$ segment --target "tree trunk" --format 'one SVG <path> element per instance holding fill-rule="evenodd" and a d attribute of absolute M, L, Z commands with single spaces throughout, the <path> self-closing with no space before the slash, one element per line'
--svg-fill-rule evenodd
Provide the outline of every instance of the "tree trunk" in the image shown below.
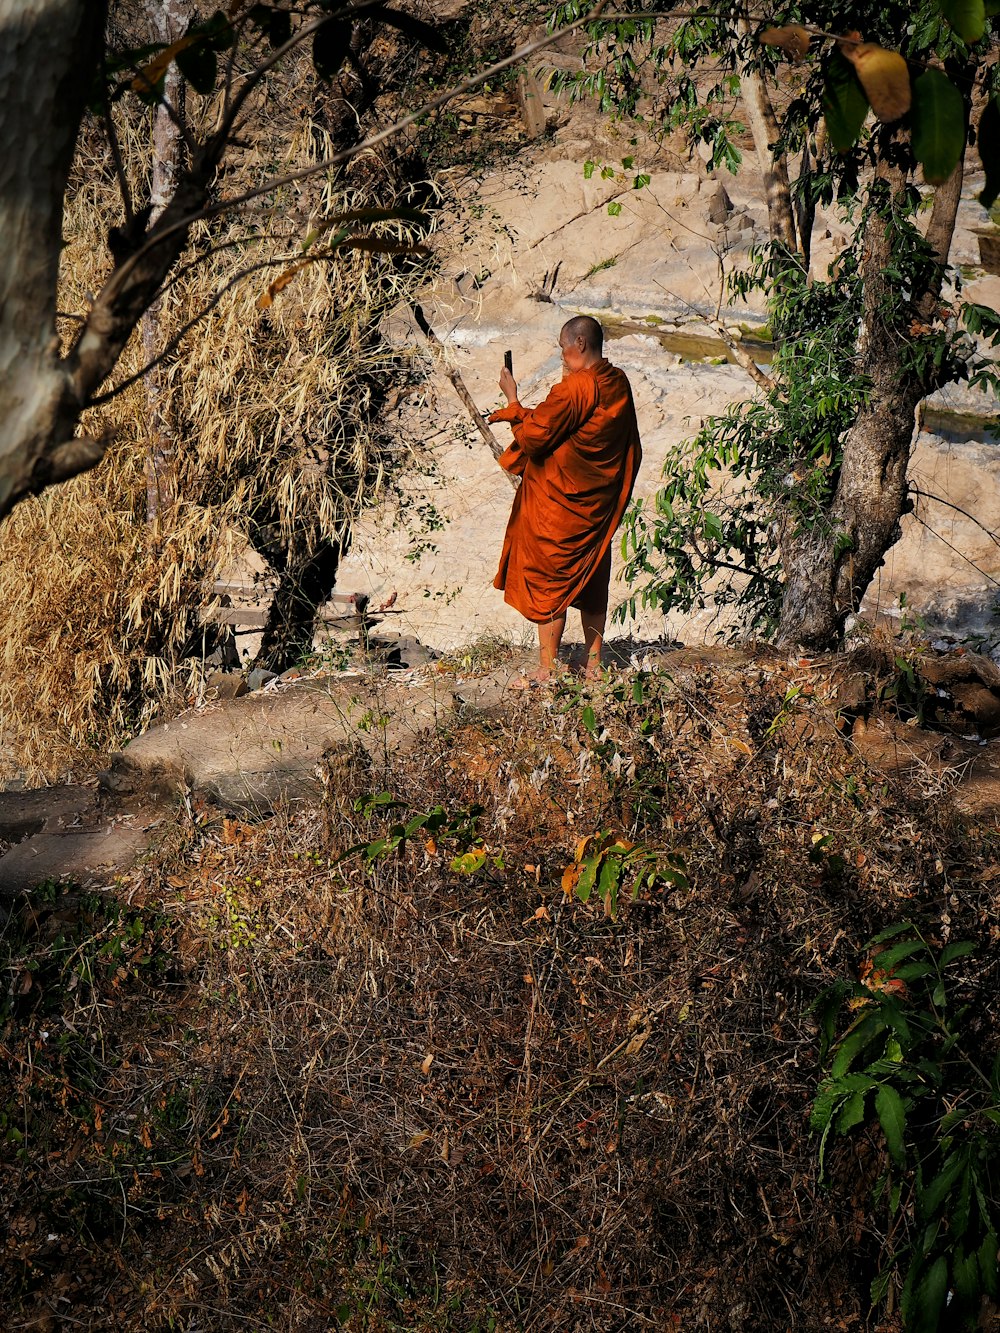
<path fill-rule="evenodd" d="M 154 226 L 173 197 L 181 164 L 182 138 L 177 121 L 183 117 L 184 84 L 176 63 L 172 62 L 167 69 L 164 84 L 165 105 L 156 106 L 153 127 L 153 151 L 149 203 L 149 225 Z M 151 441 L 145 464 L 148 524 L 154 525 L 163 507 L 172 503 L 171 461 L 174 451 L 162 365 L 156 364 L 144 376 Z M 183 0 L 151 0 L 149 8 L 150 27 L 153 40 L 168 45 L 181 36 L 185 25 Z M 161 330 L 162 300 L 158 297 L 143 314 L 141 325 L 143 355 L 147 365 L 154 361 L 162 345 Z"/>
<path fill-rule="evenodd" d="M 754 67 L 748 64 L 740 73 L 740 89 L 765 186 L 771 241 L 781 243 L 791 254 L 797 251 L 795 220 L 790 191 L 787 157 L 784 153 L 775 153 L 774 146 L 780 138 L 780 130 L 764 80 Z M 742 38 L 749 40 L 752 33 L 748 21 L 740 18 L 738 28 Z"/>
<path fill-rule="evenodd" d="M 77 134 L 103 37 L 104 5 L 97 0 L 0 0 L 0 235 L 3 239 L 0 249 L 0 518 L 23 496 L 98 460 L 104 449 L 95 442 L 71 439 L 80 406 L 67 366 L 60 360 L 55 315 L 64 195 Z"/>
<path fill-rule="evenodd" d="M 908 306 L 901 303 L 885 270 L 892 265 L 892 227 L 885 214 L 890 201 L 899 199 L 907 184 L 908 146 L 887 129 L 880 132 L 878 175 L 873 188 L 884 195 L 881 211 L 873 211 L 867 229 L 860 270 L 864 289 L 856 364 L 871 379 L 870 395 L 844 438 L 841 464 L 833 500 L 826 519 L 810 529 L 800 528 L 789 518 L 780 544 L 786 583 L 778 635 L 778 644 L 820 650 L 837 645 L 848 616 L 856 612 L 888 549 L 900 538 L 900 519 L 908 507 L 908 468 L 918 405 L 938 384 L 930 373 L 922 379 L 904 365 L 912 342 L 908 323 L 916 314 L 928 320 L 938 300 L 961 192 L 962 162 L 936 195 L 927 236 L 939 265 L 929 269 L 924 292 L 914 292 Z"/>

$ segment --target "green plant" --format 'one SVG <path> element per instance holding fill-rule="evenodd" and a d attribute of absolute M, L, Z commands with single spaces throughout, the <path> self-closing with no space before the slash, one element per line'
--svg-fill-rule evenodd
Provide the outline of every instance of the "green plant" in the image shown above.
<path fill-rule="evenodd" d="M 956 964 L 973 954 L 975 943 L 961 940 L 937 949 L 911 922 L 902 922 L 874 937 L 859 982 L 841 981 L 826 990 L 816 1005 L 824 1057 L 832 1058 L 811 1110 L 811 1125 L 820 1135 L 820 1172 L 826 1172 L 830 1136 L 846 1136 L 859 1127 L 878 1127 L 886 1149 L 885 1168 L 874 1189 L 875 1202 L 886 1204 L 887 1218 L 881 1269 L 871 1288 L 873 1304 L 886 1300 L 891 1308 L 900 1282 L 900 1307 L 907 1333 L 933 1333 L 974 1327 L 983 1296 L 998 1294 L 997 1259 L 1000 1231 L 1000 1056 L 986 1072 L 973 1026 L 974 1010 L 969 990 L 957 1001 L 964 979 L 956 975 Z"/>
<path fill-rule="evenodd" d="M 925 708 L 929 698 L 927 684 L 917 672 L 912 661 L 900 654 L 895 656 L 893 660 L 894 673 L 888 682 L 883 685 L 879 691 L 880 698 L 894 703 L 897 711 L 902 717 L 915 717 L 919 723 L 923 725 Z"/>
<path fill-rule="evenodd" d="M 432 855 L 437 853 L 439 845 L 450 843 L 456 852 L 449 868 L 463 874 L 476 873 L 489 860 L 499 869 L 503 868 L 502 854 L 491 855 L 484 845 L 478 831 L 478 820 L 484 808 L 476 804 L 450 814 L 440 804 L 425 812 L 413 811 L 405 821 L 393 820 L 382 835 L 372 840 L 356 844 L 341 855 L 341 861 L 360 856 L 366 867 L 396 854 L 402 855 L 411 839 L 418 834 L 425 835 L 425 850 Z M 384 791 L 359 798 L 354 802 L 354 809 L 368 820 L 397 811 L 409 810 L 407 803 L 394 798 L 391 793 Z"/>
<path fill-rule="evenodd" d="M 659 882 L 675 888 L 687 887 L 688 881 L 684 859 L 676 854 L 664 855 L 610 832 L 600 832 L 581 838 L 577 845 L 573 860 L 563 872 L 562 887 L 568 897 L 587 903 L 595 893 L 603 903 L 605 914 L 612 920 L 616 918 L 622 893 L 626 888 L 632 902 L 638 898 L 643 889 L 652 890 Z"/>

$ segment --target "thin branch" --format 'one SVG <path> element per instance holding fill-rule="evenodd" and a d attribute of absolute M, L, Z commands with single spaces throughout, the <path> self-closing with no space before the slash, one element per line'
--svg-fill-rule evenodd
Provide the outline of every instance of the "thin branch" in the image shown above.
<path fill-rule="evenodd" d="M 169 280 L 159 289 L 158 298 L 164 296 L 177 285 L 189 274 L 206 261 L 228 250 L 241 247 L 249 248 L 247 235 L 242 235 L 228 241 L 220 243 L 200 252 L 190 261 L 174 271 Z M 285 261 L 275 261 L 291 263 L 292 259 Z M 279 239 L 271 236 L 272 241 Z"/>
<path fill-rule="evenodd" d="M 168 358 L 177 348 L 189 332 L 214 309 L 225 294 L 246 278 L 265 269 L 299 263 L 331 262 L 337 258 L 337 250 L 302 258 L 274 258 L 260 261 L 241 270 L 217 291 L 209 300 L 168 342 L 158 355 L 107 392 L 88 399 L 88 406 L 102 406 L 139 381 L 151 370 Z"/>
<path fill-rule="evenodd" d="M 688 310 L 694 318 L 714 329 L 739 364 L 759 386 L 769 392 L 778 392 L 778 383 L 759 368 L 751 355 L 729 334 L 721 320 L 701 312 L 692 304 L 657 281 L 656 284 L 668 295 Z M 702 279 L 706 294 L 711 295 L 708 288 Z"/>
<path fill-rule="evenodd" d="M 547 34 L 521 47 L 509 56 L 470 76 L 435 96 L 416 110 L 362 141 L 310 165 L 271 179 L 253 189 L 228 199 L 222 200 L 179 218 L 149 234 L 141 247 L 132 254 L 123 267 L 134 267 L 171 234 L 185 231 L 195 223 L 231 210 L 283 187 L 330 170 L 391 139 L 459 96 L 523 61 L 573 31 L 592 21 L 602 13 L 607 0 L 602 0 L 591 13 L 554 33 Z M 128 273 L 118 272 L 119 285 Z"/>
<path fill-rule="evenodd" d="M 311 35 L 328 22 L 340 19 L 348 19 L 364 14 L 373 9 L 384 6 L 385 0 L 364 0 L 359 4 L 350 6 L 303 25 L 282 46 L 278 48 L 251 72 L 236 94 L 222 118 L 218 129 L 213 137 L 226 139 L 232 130 L 241 108 L 250 94 L 273 67 Z"/>
<path fill-rule="evenodd" d="M 116 129 L 110 104 L 106 100 L 103 107 L 103 116 L 107 141 L 109 146 L 122 200 L 125 217 L 125 230 L 129 231 L 133 224 L 135 212 Z"/>
<path fill-rule="evenodd" d="M 948 500 L 924 490 L 916 483 L 911 481 L 910 490 L 920 498 L 931 500 L 964 516 L 989 537 L 996 546 L 1000 549 L 1000 540 L 995 533 L 968 511 Z"/>
<path fill-rule="evenodd" d="M 950 542 L 938 532 L 923 518 L 915 512 L 914 517 L 928 532 L 939 540 L 955 554 L 965 561 L 979 574 L 1000 589 L 1000 582 L 984 570 L 955 545 Z"/>

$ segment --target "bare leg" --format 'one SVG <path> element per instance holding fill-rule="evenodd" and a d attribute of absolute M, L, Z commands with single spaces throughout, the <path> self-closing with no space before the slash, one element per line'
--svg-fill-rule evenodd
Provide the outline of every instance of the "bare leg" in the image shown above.
<path fill-rule="evenodd" d="M 539 666 L 536 679 L 547 680 L 558 666 L 558 655 L 567 616 L 563 614 L 549 622 L 538 625 L 539 651 Z"/>
<path fill-rule="evenodd" d="M 606 623 L 606 612 L 594 613 L 581 611 L 581 623 L 585 639 L 586 661 L 584 676 L 589 679 L 599 679 L 601 667 L 601 654 Z"/>

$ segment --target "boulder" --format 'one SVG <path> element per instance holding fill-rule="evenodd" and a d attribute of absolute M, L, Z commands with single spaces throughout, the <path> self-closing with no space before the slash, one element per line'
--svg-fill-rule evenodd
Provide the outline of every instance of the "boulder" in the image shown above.
<path fill-rule="evenodd" d="M 187 789 L 225 807 L 250 815 L 268 814 L 283 800 L 315 797 L 323 788 L 324 757 L 337 747 L 357 742 L 377 761 L 388 752 L 409 750 L 454 707 L 454 696 L 435 678 L 395 682 L 377 677 L 343 676 L 290 681 L 278 689 L 248 694 L 211 710 L 191 710 L 137 737 L 115 759 L 102 780 L 107 789 L 118 792 L 154 792 L 169 795 Z"/>

